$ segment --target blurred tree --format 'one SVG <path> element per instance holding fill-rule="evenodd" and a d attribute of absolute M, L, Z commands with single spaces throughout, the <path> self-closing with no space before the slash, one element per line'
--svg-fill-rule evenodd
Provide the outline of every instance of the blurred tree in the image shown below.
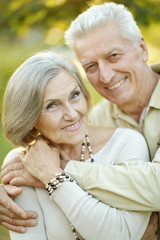
<path fill-rule="evenodd" d="M 45 37 L 47 44 L 55 44 L 58 42 L 63 42 L 63 34 L 66 29 L 69 25 L 72 20 L 79 14 L 88 8 L 91 4 L 101 4 L 107 1 L 101 0 L 40 0 L 36 1 L 32 0 L 0 0 L 0 34 L 8 36 L 12 41 L 18 36 L 21 36 L 27 32 L 31 29 L 39 29 Z M 150 25 L 149 24 L 154 21 L 160 21 L 160 0 L 116 0 L 113 2 L 122 3 L 130 9 L 134 15 L 135 18 L 138 24 Z"/>
<path fill-rule="evenodd" d="M 148 25 L 151 23 L 156 22 L 160 22 L 160 0 L 129 0 L 131 1 L 123 0 L 115 0 L 114 2 L 118 3 L 122 3 L 123 4 L 129 8 L 133 14 L 136 21 L 137 21 L 138 25 Z"/>
<path fill-rule="evenodd" d="M 108 1 L 102 0 L 27 0 L 0 0 L 0 39 L 1 43 L 0 48 L 1 53 L 0 62 L 0 114 L 1 112 L 1 101 L 6 84 L 11 74 L 22 61 L 28 57 L 28 52 L 33 53 L 48 47 L 63 44 L 64 38 L 63 40 L 64 32 L 68 27 L 73 19 L 75 18 L 93 4 L 101 4 Z M 149 24 L 155 22 L 160 22 L 160 0 L 113 0 L 113 2 L 122 3 L 130 9 L 139 25 L 144 26 L 149 26 Z M 38 45 L 43 43 L 43 47 L 38 47 Z"/>

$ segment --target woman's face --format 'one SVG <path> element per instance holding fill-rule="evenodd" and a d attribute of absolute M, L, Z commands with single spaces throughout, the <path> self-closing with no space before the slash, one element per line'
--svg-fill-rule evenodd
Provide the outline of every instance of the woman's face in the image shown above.
<path fill-rule="evenodd" d="M 43 100 L 42 109 L 40 116 L 35 126 L 35 127 L 41 134 L 47 138 L 52 142 L 58 144 L 75 144 L 81 141 L 84 136 L 87 123 L 87 103 L 76 80 L 70 73 L 63 69 L 57 76 L 51 79 L 48 83 L 44 92 Z"/>

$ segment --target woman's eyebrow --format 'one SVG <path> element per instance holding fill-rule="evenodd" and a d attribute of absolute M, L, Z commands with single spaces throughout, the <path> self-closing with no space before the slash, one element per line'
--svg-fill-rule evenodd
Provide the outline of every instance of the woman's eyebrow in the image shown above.
<path fill-rule="evenodd" d="M 45 106 L 46 103 L 51 102 L 56 102 L 60 100 L 58 99 L 48 99 L 43 103 Z"/>
<path fill-rule="evenodd" d="M 80 88 L 79 87 L 78 83 L 73 89 L 71 92 L 71 94 L 76 90 L 78 89 L 76 88 Z"/>
<path fill-rule="evenodd" d="M 57 102 L 61 100 L 56 98 L 55 99 L 51 98 L 46 100 L 43 102 L 43 105 L 45 105 L 49 102 Z M 76 85 L 72 90 L 70 93 L 71 94 L 76 90 L 78 90 L 76 89 L 80 87 L 79 86 L 77 83 Z"/>

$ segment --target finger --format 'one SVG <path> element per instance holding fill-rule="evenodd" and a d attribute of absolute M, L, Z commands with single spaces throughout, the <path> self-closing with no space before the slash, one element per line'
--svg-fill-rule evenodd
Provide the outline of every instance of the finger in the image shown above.
<path fill-rule="evenodd" d="M 1 222 L 1 225 L 8 229 L 9 230 L 20 233 L 25 233 L 26 231 L 25 227 L 19 226 L 17 226 L 11 225 L 5 222 Z"/>
<path fill-rule="evenodd" d="M 14 158 L 13 158 L 9 160 L 6 162 L 5 161 L 1 167 L 1 170 L 3 170 L 8 166 L 11 164 L 17 163 L 21 161 L 20 160 L 19 156 Z"/>
<path fill-rule="evenodd" d="M 34 211 L 26 211 L 27 217 L 25 218 L 29 220 L 30 219 L 37 219 L 38 218 L 38 214 Z M 22 218 L 21 220 L 23 220 Z"/>
<path fill-rule="evenodd" d="M 22 193 L 22 189 L 20 187 L 12 186 L 11 186 L 7 184 L 8 185 L 2 185 L 1 183 L 0 188 L 0 194 L 2 197 L 0 199 L 0 204 L 1 202 L 3 205 L 3 201 L 6 201 L 9 197 L 6 195 L 14 196 L 12 197 L 17 196 Z"/>
<path fill-rule="evenodd" d="M 13 163 L 8 166 L 5 167 L 1 172 L 0 177 L 2 178 L 7 174 L 12 171 L 18 170 L 23 168 L 22 165 L 22 163 L 20 162 L 15 162 L 17 163 Z"/>
<path fill-rule="evenodd" d="M 22 177 L 15 177 L 11 180 L 10 181 L 10 185 L 15 186 L 25 185 L 24 184 L 24 178 Z M 27 186 L 27 182 L 25 182 L 26 187 Z M 30 186 L 29 183 L 28 185 Z"/>
<path fill-rule="evenodd" d="M 26 212 L 21 208 L 10 198 L 9 198 L 5 204 L 4 207 L 6 207 L 8 213 L 8 210 L 15 214 L 17 215 L 15 216 L 19 216 L 23 218 L 26 218 L 27 216 Z"/>
<path fill-rule="evenodd" d="M 33 218 L 35 219 L 24 219 L 8 218 L 7 216 L 3 216 L 3 220 L 1 222 L 9 224 L 13 226 L 16 226 L 29 227 L 35 226 L 37 223 L 37 219 Z"/>
<path fill-rule="evenodd" d="M 22 193 L 22 189 L 12 186 L 8 185 L 4 186 L 1 185 L 0 188 L 0 193 L 1 197 L 0 200 L 0 204 L 5 208 L 18 216 L 23 217 L 21 218 L 26 218 L 26 212 L 15 203 L 8 195 L 9 193 L 11 196 L 15 196 L 20 194 L 21 191 Z"/>
<path fill-rule="evenodd" d="M 36 225 L 37 225 L 37 220 L 35 219 L 25 220 L 14 219 L 10 220 L 10 223 L 9 223 L 5 221 L 3 221 L 2 220 L 1 225 L 5 227 L 9 230 L 10 230 L 21 233 L 27 232 L 26 231 L 25 227 L 32 227 Z"/>
<path fill-rule="evenodd" d="M 0 206 L 0 221 L 6 220 L 6 219 L 5 217 L 17 219 L 19 218 L 21 217 L 19 217 L 15 214 L 7 209 L 1 205 Z M 38 214 L 34 211 L 25 211 L 26 213 L 26 219 L 36 219 L 38 216 Z"/>
<path fill-rule="evenodd" d="M 23 174 L 21 168 L 20 170 L 16 170 L 9 172 L 3 177 L 2 178 L 1 180 L 3 184 L 9 184 L 11 180 L 18 176 L 22 176 Z"/>
<path fill-rule="evenodd" d="M 33 177 L 32 179 L 30 178 L 31 181 L 27 181 L 29 182 L 25 181 L 24 183 L 24 178 L 20 177 L 18 177 L 14 178 L 14 179 L 10 181 L 10 185 L 17 186 L 23 185 L 28 186 L 33 186 L 39 188 L 45 188 L 45 185 L 37 179 Z"/>
<path fill-rule="evenodd" d="M 3 219 L 3 216 L 6 216 L 12 218 L 17 218 L 17 216 L 13 213 L 7 209 L 5 208 L 1 205 L 0 206 L 0 221 L 4 220 Z"/>
<path fill-rule="evenodd" d="M 18 216 L 7 209 L 0 205 L 0 222 L 5 220 L 5 222 L 7 217 L 7 219 L 10 218 L 18 219 L 25 220 L 20 217 L 18 217 Z M 35 211 L 25 211 L 26 213 L 26 218 L 24 219 L 35 219 L 39 216 L 38 215 Z"/>

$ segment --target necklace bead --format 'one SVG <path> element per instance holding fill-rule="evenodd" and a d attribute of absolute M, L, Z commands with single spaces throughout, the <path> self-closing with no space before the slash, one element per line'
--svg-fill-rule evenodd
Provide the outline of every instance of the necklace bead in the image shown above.
<path fill-rule="evenodd" d="M 94 163 L 94 160 L 92 151 L 89 138 L 88 135 L 88 131 L 86 130 L 85 136 L 82 143 L 81 152 L 81 157 L 80 161 L 83 162 L 84 162 L 84 158 L 85 150 L 86 144 L 87 146 L 90 158 L 91 163 Z M 76 240 L 80 240 L 76 235 L 76 230 L 75 228 L 71 223 L 72 231 Z"/>
<path fill-rule="evenodd" d="M 89 152 L 89 154 L 92 164 L 94 162 L 93 155 L 91 147 L 89 138 L 87 129 L 85 135 L 85 136 L 82 143 L 81 152 L 81 157 L 80 161 L 83 162 L 84 162 L 84 158 L 85 150 L 86 144 Z"/>

